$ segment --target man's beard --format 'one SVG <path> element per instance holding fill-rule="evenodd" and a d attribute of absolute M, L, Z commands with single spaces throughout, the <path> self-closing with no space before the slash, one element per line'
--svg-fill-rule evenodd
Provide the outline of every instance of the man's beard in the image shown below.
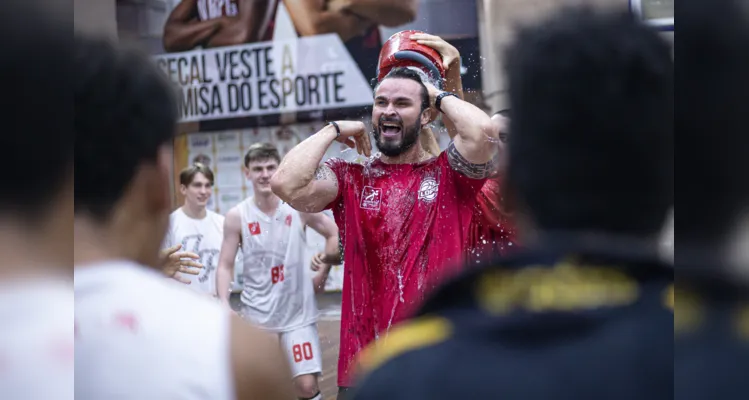
<path fill-rule="evenodd" d="M 401 138 L 400 143 L 383 142 L 380 127 L 383 122 L 401 122 L 382 118 L 380 118 L 380 122 L 374 126 L 374 136 L 376 146 L 381 153 L 389 157 L 395 157 L 400 155 L 409 150 L 418 140 L 421 127 L 419 119 L 413 125 L 408 127 L 404 126 L 402 128 Z"/>

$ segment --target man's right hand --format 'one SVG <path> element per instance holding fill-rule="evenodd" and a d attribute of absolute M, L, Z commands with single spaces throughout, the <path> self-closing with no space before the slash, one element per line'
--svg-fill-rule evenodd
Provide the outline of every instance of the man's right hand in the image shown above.
<path fill-rule="evenodd" d="M 364 124 L 360 121 L 336 121 L 337 124 L 340 130 L 340 136 L 335 139 L 337 141 L 357 150 L 358 153 L 370 157 L 372 146 Z"/>

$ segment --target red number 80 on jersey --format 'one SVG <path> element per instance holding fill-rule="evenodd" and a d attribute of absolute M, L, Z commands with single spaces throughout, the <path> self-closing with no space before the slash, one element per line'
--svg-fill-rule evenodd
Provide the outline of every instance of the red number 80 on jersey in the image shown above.
<path fill-rule="evenodd" d="M 312 348 L 310 342 L 306 342 L 302 344 L 297 344 L 292 347 L 292 350 L 295 363 L 298 363 L 304 360 L 313 360 L 313 353 Z"/>
<path fill-rule="evenodd" d="M 284 265 L 278 265 L 280 266 L 275 266 L 271 268 L 271 274 L 272 284 L 276 284 L 276 283 L 284 281 Z"/>

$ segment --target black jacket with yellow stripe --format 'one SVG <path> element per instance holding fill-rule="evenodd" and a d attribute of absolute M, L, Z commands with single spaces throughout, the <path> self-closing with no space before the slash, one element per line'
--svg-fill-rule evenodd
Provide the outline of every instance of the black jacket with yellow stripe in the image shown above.
<path fill-rule="evenodd" d="M 697 261 L 698 257 L 691 257 L 677 263 L 675 299 L 674 332 L 675 339 L 674 374 L 675 398 L 681 400 L 700 400 L 704 399 L 741 400 L 749 398 L 749 287 L 746 276 L 730 273 L 728 268 L 720 268 L 723 263 L 716 261 Z"/>
<path fill-rule="evenodd" d="M 361 378 L 353 397 L 360 400 L 477 399 L 661 400 L 673 398 L 673 268 L 659 260 L 655 252 L 634 250 L 618 244 L 604 246 L 565 240 L 550 243 L 469 271 L 436 291 L 414 319 L 394 328 L 387 337 L 370 346 L 360 357 Z"/>

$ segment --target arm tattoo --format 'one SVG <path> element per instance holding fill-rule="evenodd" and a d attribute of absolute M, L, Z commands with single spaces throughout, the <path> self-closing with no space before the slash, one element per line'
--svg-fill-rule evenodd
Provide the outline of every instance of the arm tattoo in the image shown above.
<path fill-rule="evenodd" d="M 330 181 L 334 183 L 335 187 L 338 187 L 338 181 L 336 176 L 332 169 L 326 165 L 321 165 L 323 166 L 318 167 L 315 173 L 314 180 L 318 181 L 322 180 L 326 180 Z"/>
<path fill-rule="evenodd" d="M 465 159 L 458 151 L 453 142 L 451 142 L 447 150 L 447 154 L 449 163 L 452 168 L 469 178 L 476 179 L 482 179 L 491 176 L 498 164 L 499 160 L 498 154 L 493 157 L 489 162 L 481 164 L 474 164 Z"/>

